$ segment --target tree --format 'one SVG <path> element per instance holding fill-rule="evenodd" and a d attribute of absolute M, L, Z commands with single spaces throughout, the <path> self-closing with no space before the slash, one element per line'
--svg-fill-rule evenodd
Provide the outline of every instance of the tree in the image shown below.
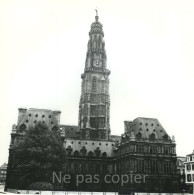
<path fill-rule="evenodd" d="M 60 136 L 60 131 L 56 128 L 52 130 L 48 129 L 48 127 L 44 123 L 40 122 L 33 128 L 29 128 L 23 138 L 19 139 L 13 148 L 14 159 L 17 171 L 19 171 L 20 175 L 18 180 L 20 184 L 20 187 L 28 186 L 35 182 L 52 182 L 52 176 L 53 172 L 62 171 L 63 165 L 65 158 L 65 151 L 63 147 L 63 143 Z"/>

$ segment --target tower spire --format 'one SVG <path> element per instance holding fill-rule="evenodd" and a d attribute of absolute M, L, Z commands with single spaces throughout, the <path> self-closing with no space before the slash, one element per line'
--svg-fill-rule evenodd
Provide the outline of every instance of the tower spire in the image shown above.
<path fill-rule="evenodd" d="M 98 20 L 98 11 L 99 10 L 95 9 L 96 13 L 95 18 L 95 22 L 91 23 L 91 28 L 89 34 L 89 38 L 86 57 L 84 73 L 81 75 L 82 81 L 82 86 L 80 102 L 79 107 L 79 119 L 80 135 L 81 139 L 86 139 L 109 140 L 110 136 L 110 125 L 109 121 L 110 115 L 110 110 L 109 87 L 109 79 L 110 71 L 106 67 L 106 62 L 107 60 L 105 47 L 105 43 L 103 39 L 104 35 L 103 30 L 103 26 Z"/>

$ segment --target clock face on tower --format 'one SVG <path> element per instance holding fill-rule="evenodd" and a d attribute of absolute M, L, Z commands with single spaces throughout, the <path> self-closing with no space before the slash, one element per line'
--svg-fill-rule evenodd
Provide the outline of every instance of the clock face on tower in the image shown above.
<path fill-rule="evenodd" d="M 101 67 L 102 65 L 102 64 L 101 60 L 94 60 L 93 64 L 95 68 L 96 67 Z"/>

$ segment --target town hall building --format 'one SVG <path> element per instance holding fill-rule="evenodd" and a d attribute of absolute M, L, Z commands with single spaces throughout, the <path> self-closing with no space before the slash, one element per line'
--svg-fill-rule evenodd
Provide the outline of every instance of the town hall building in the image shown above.
<path fill-rule="evenodd" d="M 79 118 L 78 125 L 73 126 L 60 124 L 60 118 L 61 112 L 43 109 L 33 109 L 19 108 L 19 111 L 17 124 L 12 127 L 10 150 L 16 139 L 24 136 L 29 127 L 36 125 L 38 121 L 44 122 L 50 130 L 55 129 L 60 129 L 64 147 L 66 152 L 66 160 L 63 165 L 64 169 L 63 171 L 73 176 L 77 174 L 84 174 L 99 175 L 100 182 L 88 184 L 84 182 L 77 186 L 76 183 L 57 185 L 53 184 L 55 189 L 75 191 L 105 191 L 134 192 L 178 192 L 176 160 L 176 145 L 174 137 L 171 138 L 158 120 L 153 118 L 145 118 L 139 117 L 131 121 L 124 121 L 124 131 L 122 135 L 111 135 L 110 118 L 110 108 L 109 79 L 110 71 L 108 68 L 107 57 L 104 38 L 103 26 L 99 21 L 99 17 L 96 13 L 95 20 L 91 25 L 89 36 L 89 40 L 87 44 L 87 50 L 84 71 L 81 77 L 81 95 L 79 105 Z M 125 178 L 125 182 L 121 181 L 121 177 L 124 179 L 123 175 L 139 175 L 146 180 L 139 182 L 126 182 L 127 176 Z M 8 171 L 11 169 L 14 159 L 9 155 Z M 12 188 L 11 184 L 6 188 Z M 119 177 L 120 181 L 117 182 Z M 107 180 L 104 180 L 105 176 Z"/>

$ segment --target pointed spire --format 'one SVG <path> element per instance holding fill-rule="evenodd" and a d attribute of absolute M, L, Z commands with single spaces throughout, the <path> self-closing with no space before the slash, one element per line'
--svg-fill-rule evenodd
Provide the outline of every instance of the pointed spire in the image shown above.
<path fill-rule="evenodd" d="M 96 10 L 96 14 L 95 18 L 96 22 L 98 22 L 99 16 L 98 15 L 98 11 L 96 7 L 95 12 Z"/>

